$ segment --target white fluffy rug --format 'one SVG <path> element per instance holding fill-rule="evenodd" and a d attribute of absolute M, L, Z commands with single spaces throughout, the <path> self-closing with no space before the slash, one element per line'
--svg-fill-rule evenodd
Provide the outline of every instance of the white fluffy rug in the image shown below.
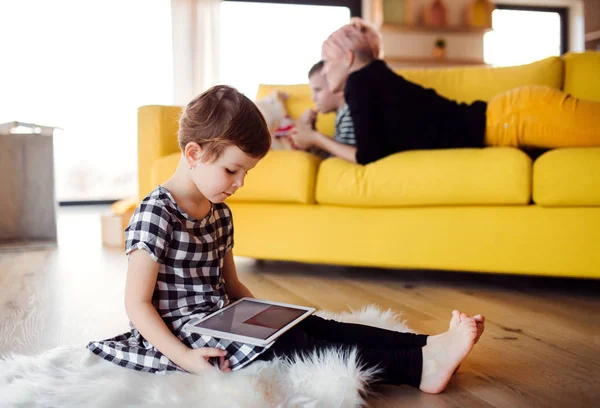
<path fill-rule="evenodd" d="M 82 346 L 78 348 L 57 348 L 35 356 L 12 356 L 0 362 L 0 407 L 153 407 L 157 406 L 226 408 L 239 407 L 281 408 L 296 407 L 310 408 L 327 407 L 362 407 L 369 382 L 376 372 L 362 368 L 356 354 L 342 355 L 334 350 L 291 361 L 282 360 L 255 363 L 244 369 L 231 373 L 208 372 L 200 376 L 185 374 L 156 375 L 125 369 L 104 361 L 91 353 Z M 320 316 L 341 321 L 365 324 L 398 331 L 410 331 L 392 310 L 382 311 L 375 306 L 368 306 L 359 311 L 353 311 L 337 314 L 318 312 Z"/>

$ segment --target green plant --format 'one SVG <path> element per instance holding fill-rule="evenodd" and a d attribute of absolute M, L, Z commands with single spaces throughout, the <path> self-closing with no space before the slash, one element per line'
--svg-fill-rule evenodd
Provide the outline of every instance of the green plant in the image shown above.
<path fill-rule="evenodd" d="M 446 47 L 446 40 L 440 38 L 435 41 L 435 46 L 438 48 L 442 48 L 442 49 Z"/>

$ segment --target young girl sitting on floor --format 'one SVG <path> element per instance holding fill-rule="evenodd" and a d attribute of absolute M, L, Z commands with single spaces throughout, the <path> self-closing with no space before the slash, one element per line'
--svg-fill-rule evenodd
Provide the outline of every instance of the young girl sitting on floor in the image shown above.
<path fill-rule="evenodd" d="M 408 384 L 430 393 L 439 393 L 445 388 L 452 374 L 469 353 L 483 331 L 484 320 L 482 316 L 471 317 L 454 310 L 448 332 L 433 336 L 400 333 L 361 325 L 341 323 L 311 316 L 287 332 L 272 344 L 264 348 L 189 332 L 185 323 L 224 307 L 233 298 L 252 297 L 252 293 L 238 280 L 233 257 L 233 226 L 231 210 L 223 201 L 243 186 L 245 176 L 269 150 L 271 137 L 264 119 L 253 102 L 232 88 L 225 86 L 215 86 L 188 104 L 181 117 L 178 137 L 182 153 L 178 167 L 172 177 L 142 200 L 126 229 L 126 252 L 129 257 L 125 296 L 125 307 L 130 320 L 131 331 L 113 338 L 89 343 L 88 349 L 97 355 L 120 366 L 153 373 L 184 371 L 195 373 L 214 368 L 209 361 L 216 357 L 220 371 L 237 370 L 254 361 L 330 348 L 346 350 L 357 348 L 360 359 L 366 366 L 382 368 L 381 381 L 391 384 Z"/>

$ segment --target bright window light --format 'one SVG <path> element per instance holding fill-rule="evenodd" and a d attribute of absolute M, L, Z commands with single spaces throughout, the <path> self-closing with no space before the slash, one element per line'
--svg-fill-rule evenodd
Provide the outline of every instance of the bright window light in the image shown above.
<path fill-rule="evenodd" d="M 497 9 L 493 11 L 492 20 L 493 31 L 486 33 L 484 37 L 484 59 L 486 63 L 498 66 L 509 66 L 526 64 L 552 56 L 561 56 L 561 34 L 560 15 L 555 12 L 525 11 L 517 10 Z"/>
<path fill-rule="evenodd" d="M 137 190 L 137 107 L 148 104 L 172 104 L 173 87 L 170 0 L 106 0 L 93 2 L 72 0 L 20 0 L 16 1 L 1 1 L 0 48 L 2 63 L 0 67 L 0 123 L 15 121 L 61 127 L 65 132 L 55 138 L 55 174 L 57 199 L 62 201 L 115 199 L 135 195 Z"/>
<path fill-rule="evenodd" d="M 310 67 L 321 59 L 321 44 L 334 30 L 349 22 L 351 12 L 345 7 L 275 4 L 226 1 L 221 4 L 221 41 L 220 82 L 233 86 L 254 100 L 259 84 L 295 84 L 308 83 L 307 75 Z"/>

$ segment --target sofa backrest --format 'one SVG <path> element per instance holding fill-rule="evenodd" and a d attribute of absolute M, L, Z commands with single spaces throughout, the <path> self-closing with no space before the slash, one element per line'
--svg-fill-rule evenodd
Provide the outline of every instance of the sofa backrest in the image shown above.
<path fill-rule="evenodd" d="M 398 70 L 397 72 L 408 80 L 429 88 L 435 89 L 440 95 L 456 101 L 470 103 L 476 100 L 488 101 L 493 97 L 507 90 L 527 85 L 543 85 L 562 90 L 563 76 L 563 60 L 559 57 L 550 57 L 527 65 L 507 67 L 471 67 L 439 69 Z"/>
<path fill-rule="evenodd" d="M 589 51 L 582 53 L 569 53 L 564 56 L 565 66 L 565 76 L 564 91 L 574 96 L 583 99 L 600 102 L 600 52 L 594 51 Z"/>

